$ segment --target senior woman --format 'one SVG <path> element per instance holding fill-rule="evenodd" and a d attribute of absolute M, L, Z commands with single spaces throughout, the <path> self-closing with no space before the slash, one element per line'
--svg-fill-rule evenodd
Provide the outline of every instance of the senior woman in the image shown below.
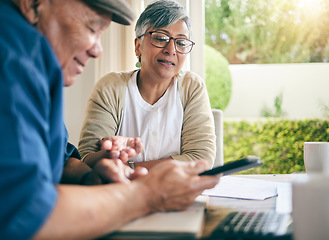
<path fill-rule="evenodd" d="M 141 69 L 128 72 L 110 73 L 99 80 L 92 92 L 87 109 L 87 113 L 81 133 L 79 145 L 79 151 L 86 163 L 93 166 L 92 153 L 98 151 L 97 142 L 104 138 L 109 138 L 113 136 L 139 137 L 143 143 L 145 149 L 128 163 L 132 166 L 142 166 L 149 169 L 159 162 L 171 159 L 186 161 L 192 161 L 198 159 L 208 160 L 210 168 L 213 164 L 215 153 L 215 140 L 214 127 L 211 109 L 205 83 L 199 76 L 191 72 L 181 72 L 187 56 L 191 51 L 195 43 L 190 40 L 191 32 L 191 24 L 184 8 L 175 1 L 165 0 L 151 2 L 140 16 L 135 27 L 136 38 L 135 43 L 135 53 L 138 59 L 136 66 Z"/>

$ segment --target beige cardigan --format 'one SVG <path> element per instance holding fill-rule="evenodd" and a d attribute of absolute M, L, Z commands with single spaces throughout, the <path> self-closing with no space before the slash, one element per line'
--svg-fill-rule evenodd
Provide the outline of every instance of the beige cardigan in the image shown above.
<path fill-rule="evenodd" d="M 206 88 L 205 83 L 199 76 L 191 72 L 186 72 L 183 77 L 178 77 L 178 87 L 184 112 L 182 129 L 181 133 L 181 155 L 171 156 L 174 160 L 189 161 L 199 159 L 206 159 L 209 163 L 209 167 L 213 166 L 216 148 L 216 137 L 214 131 L 214 125 L 212 113 Z M 98 81 L 93 90 L 87 106 L 86 115 L 80 137 L 79 146 L 78 148 L 83 160 L 89 152 L 95 152 L 99 150 L 97 143 L 100 139 L 116 135 L 120 123 L 125 101 L 126 88 L 129 80 L 134 71 L 129 72 L 111 73 L 106 75 Z"/>

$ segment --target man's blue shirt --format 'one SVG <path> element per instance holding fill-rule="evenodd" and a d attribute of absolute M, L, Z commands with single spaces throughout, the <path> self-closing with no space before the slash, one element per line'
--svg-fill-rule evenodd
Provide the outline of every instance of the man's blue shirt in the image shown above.
<path fill-rule="evenodd" d="M 56 204 L 57 196 L 56 184 L 60 183 L 64 162 L 64 154 L 66 159 L 73 153 L 77 154 L 76 149 L 71 145 L 67 145 L 67 136 L 63 122 L 62 95 L 63 79 L 61 69 L 57 59 L 47 40 L 31 25 L 25 19 L 20 13 L 17 7 L 9 0 L 0 0 L 0 7 L 0 86 L 0 197 L 0 239 L 29 239 L 38 231 L 49 215 Z"/>

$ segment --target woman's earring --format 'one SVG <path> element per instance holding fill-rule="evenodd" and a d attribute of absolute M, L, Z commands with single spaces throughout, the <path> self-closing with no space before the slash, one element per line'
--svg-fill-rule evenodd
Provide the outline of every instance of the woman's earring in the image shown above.
<path fill-rule="evenodd" d="M 138 57 L 138 62 L 135 64 L 136 68 L 141 68 L 141 59 L 142 58 Z"/>
<path fill-rule="evenodd" d="M 181 77 L 185 74 L 184 73 L 181 69 L 178 74 L 179 77 Z"/>

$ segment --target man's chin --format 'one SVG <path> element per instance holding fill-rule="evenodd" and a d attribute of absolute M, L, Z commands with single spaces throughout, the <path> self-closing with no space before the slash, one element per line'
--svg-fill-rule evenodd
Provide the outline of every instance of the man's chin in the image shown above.
<path fill-rule="evenodd" d="M 64 81 L 64 86 L 67 87 L 68 87 L 74 84 L 76 80 L 77 76 L 77 75 L 73 76 L 65 76 Z"/>

